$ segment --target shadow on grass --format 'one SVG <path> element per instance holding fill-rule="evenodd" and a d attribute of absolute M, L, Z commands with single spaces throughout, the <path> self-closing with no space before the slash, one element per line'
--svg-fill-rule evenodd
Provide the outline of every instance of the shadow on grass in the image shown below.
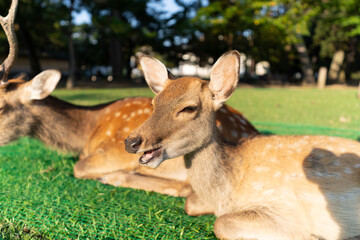
<path fill-rule="evenodd" d="M 267 130 L 260 130 L 260 132 L 259 130 L 260 134 L 265 135 L 275 135 L 275 133 Z"/>

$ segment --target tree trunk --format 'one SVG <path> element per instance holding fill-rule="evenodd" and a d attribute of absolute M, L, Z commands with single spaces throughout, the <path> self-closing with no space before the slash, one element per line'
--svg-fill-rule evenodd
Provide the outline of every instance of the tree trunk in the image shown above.
<path fill-rule="evenodd" d="M 317 85 L 318 89 L 324 89 L 326 84 L 327 74 L 327 68 L 325 67 L 320 67 L 318 77 L 318 83 Z"/>
<path fill-rule="evenodd" d="M 133 66 L 131 64 L 131 57 L 135 55 L 134 52 L 135 46 L 134 42 L 137 41 L 133 39 L 129 39 L 128 43 L 129 49 L 127 49 L 128 51 L 128 53 L 125 59 L 126 71 L 126 81 L 131 82 L 131 72 L 133 68 Z"/>
<path fill-rule="evenodd" d="M 296 48 L 299 55 L 299 59 L 301 64 L 301 68 L 303 75 L 302 85 L 314 85 L 315 83 L 314 73 L 313 70 L 310 58 L 308 54 L 307 48 L 302 37 L 303 36 L 298 35 L 299 42 L 296 44 L 295 45 Z"/>
<path fill-rule="evenodd" d="M 111 37 L 109 46 L 110 60 L 110 64 L 112 68 L 113 79 L 117 81 L 122 81 L 123 78 L 122 73 L 123 68 L 122 53 L 121 45 L 120 41 L 116 38 L 112 38 Z"/>
<path fill-rule="evenodd" d="M 122 45 L 120 41 L 116 36 L 112 36 L 110 39 L 109 50 L 110 60 L 110 64 L 112 68 L 113 79 L 117 81 L 122 81 L 123 79 L 123 58 Z M 112 17 L 117 17 L 115 18 L 121 19 L 120 11 L 116 10 L 111 10 L 110 14 L 111 14 Z"/>
<path fill-rule="evenodd" d="M 345 52 L 343 50 L 339 50 L 334 53 L 330 67 L 329 72 L 329 80 L 336 82 L 345 83 L 345 79 L 341 75 L 341 68 L 343 64 L 345 56 Z"/>
<path fill-rule="evenodd" d="M 20 23 L 19 26 L 20 31 L 24 41 L 27 49 L 28 49 L 29 58 L 30 68 L 30 78 L 31 78 L 40 72 L 41 72 L 40 60 L 39 59 L 34 46 L 32 38 L 25 25 Z"/>
<path fill-rule="evenodd" d="M 66 88 L 69 89 L 73 88 L 74 87 L 74 83 L 76 80 L 76 60 L 74 46 L 72 35 L 73 33 L 72 14 L 72 13 L 74 6 L 74 1 L 76 0 L 71 0 L 71 2 L 69 10 L 69 23 L 67 36 L 68 40 L 69 48 L 69 71 L 68 78 L 66 84 Z"/>

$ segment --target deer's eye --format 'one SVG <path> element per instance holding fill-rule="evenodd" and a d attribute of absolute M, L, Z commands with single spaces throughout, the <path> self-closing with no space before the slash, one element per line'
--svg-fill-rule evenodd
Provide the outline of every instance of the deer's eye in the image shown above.
<path fill-rule="evenodd" d="M 196 111 L 197 109 L 197 107 L 195 106 L 188 106 L 184 108 L 180 111 L 179 111 L 177 115 L 181 114 L 182 113 L 192 113 Z"/>

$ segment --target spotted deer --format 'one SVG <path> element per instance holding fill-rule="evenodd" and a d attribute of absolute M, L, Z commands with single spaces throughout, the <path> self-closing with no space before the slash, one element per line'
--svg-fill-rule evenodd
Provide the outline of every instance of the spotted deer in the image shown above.
<path fill-rule="evenodd" d="M 209 82 L 193 77 L 185 77 L 170 81 L 164 76 L 165 72 L 159 73 L 158 61 L 148 56 L 141 56 L 140 60 L 148 85 L 157 94 L 153 101 L 154 112 L 143 124 L 131 132 L 125 141 L 127 152 L 141 154 L 139 161 L 142 165 L 155 168 L 168 159 L 184 155 L 185 163 L 188 169 L 189 180 L 195 192 L 186 198 L 185 211 L 192 216 L 214 212 L 217 217 L 214 226 L 215 235 L 221 239 L 264 239 L 269 240 L 344 239 L 360 235 L 360 142 L 335 137 L 321 136 L 256 136 L 244 139 L 236 145 L 228 144 L 222 140 L 216 128 L 216 113 L 236 89 L 239 73 L 240 58 L 238 51 L 230 51 L 219 58 L 213 66 Z"/>
<path fill-rule="evenodd" d="M 23 136 L 28 136 L 36 138 L 48 145 L 58 149 L 80 153 L 79 161 L 74 165 L 74 174 L 76 178 L 97 179 L 104 183 L 119 186 L 134 188 L 162 193 L 177 196 L 186 196 L 190 190 L 187 178 L 187 172 L 182 158 L 178 158 L 156 170 L 147 168 L 139 165 L 136 156 L 125 151 L 124 141 L 130 131 L 137 127 L 149 117 L 152 111 L 151 98 L 138 97 L 121 99 L 113 102 L 94 106 L 77 106 L 49 95 L 55 88 L 60 78 L 60 72 L 53 70 L 45 70 L 29 82 L 19 79 L 13 79 L 0 86 L 0 145 L 4 145 Z M 234 144 L 242 137 L 257 134 L 256 130 L 239 112 L 228 106 L 224 106 L 217 114 L 219 132 L 227 142 Z"/>
<path fill-rule="evenodd" d="M 121 186 L 140 189 L 178 196 L 185 196 L 189 194 L 191 189 L 188 183 L 186 170 L 182 158 L 178 158 L 156 170 L 146 168 L 139 165 L 136 156 L 125 151 L 124 141 L 130 131 L 137 127 L 148 118 L 153 110 L 151 104 L 151 98 L 138 97 L 121 99 L 116 101 L 95 106 L 78 106 L 64 101 L 50 95 L 56 87 L 61 77 L 60 71 L 52 70 L 46 70 L 36 76 L 31 80 L 27 82 L 21 79 L 12 79 L 7 81 L 5 76 L 0 87 L 0 145 L 4 145 L 23 136 L 28 136 L 36 138 L 48 145 L 63 150 L 71 151 L 80 155 L 79 160 L 74 167 L 74 174 L 76 178 L 97 179 L 104 183 Z M 259 133 L 240 113 L 231 107 L 225 106 L 217 112 L 217 122 L 220 135 L 228 142 L 234 144 L 241 138 Z M 11 61 L 6 60 L 6 76 L 16 55 L 16 44 L 10 39 L 16 39 L 12 26 L 9 32 L 10 50 L 9 58 Z"/>

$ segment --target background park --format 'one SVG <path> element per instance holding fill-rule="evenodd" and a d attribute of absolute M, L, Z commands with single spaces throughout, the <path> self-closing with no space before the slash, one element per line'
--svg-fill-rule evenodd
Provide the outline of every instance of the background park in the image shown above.
<path fill-rule="evenodd" d="M 52 68 L 61 70 L 63 77 L 53 95 L 70 102 L 82 105 L 93 105 L 131 96 L 154 96 L 145 84 L 136 58 L 138 51 L 157 57 L 176 75 L 196 75 L 207 79 L 211 66 L 220 55 L 228 50 L 235 49 L 242 53 L 242 64 L 239 88 L 227 103 L 241 112 L 263 134 L 317 134 L 343 137 L 360 140 L 360 101 L 357 96 L 360 77 L 360 2 L 356 0 L 221 0 L 213 1 L 191 0 L 68 0 L 20 0 L 15 22 L 16 33 L 19 41 L 19 53 L 14 66 L 12 76 L 25 71 L 30 78 L 45 69 Z M 0 149 L 0 238 L 11 239 L 215 239 L 212 229 L 214 216 L 189 217 L 184 212 L 184 199 L 161 195 L 156 193 L 104 185 L 96 181 L 75 179 L 73 175 L 73 167 L 78 156 L 49 148 L 36 140 L 25 137 Z M 0 58 L 5 58 L 8 52 L 8 46 L 5 34 L 0 32 Z M 11 1 L 0 0 L 0 15 L 6 16 Z M 324 89 L 319 83 L 320 76 L 327 81 Z"/>

